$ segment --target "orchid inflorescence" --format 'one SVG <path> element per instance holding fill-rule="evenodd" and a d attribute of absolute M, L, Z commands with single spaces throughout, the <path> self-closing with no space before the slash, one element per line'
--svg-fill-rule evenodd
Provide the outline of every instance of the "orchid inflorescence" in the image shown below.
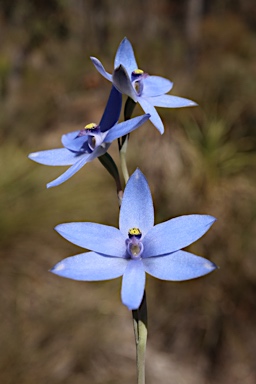
<path fill-rule="evenodd" d="M 215 264 L 202 257 L 182 250 L 204 235 L 216 219 L 209 215 L 190 214 L 171 219 L 165 222 L 154 225 L 154 212 L 152 198 L 147 180 L 138 168 L 128 179 L 123 194 L 116 164 L 107 152 L 113 140 L 118 139 L 120 154 L 124 154 L 124 143 L 128 143 L 128 135 L 149 119 L 162 135 L 165 127 L 155 107 L 179 108 L 198 105 L 193 101 L 167 94 L 172 89 L 172 82 L 160 76 L 152 76 L 139 69 L 134 54 L 132 46 L 128 39 L 124 38 L 117 51 L 112 74 L 108 73 L 98 59 L 91 57 L 92 62 L 100 74 L 113 84 L 106 107 L 99 123 L 89 123 L 83 129 L 62 135 L 62 148 L 46 150 L 29 154 L 29 158 L 41 164 L 53 166 L 71 166 L 56 179 L 47 184 L 47 187 L 55 187 L 69 179 L 87 163 L 98 158 L 116 181 L 120 205 L 119 228 L 95 223 L 79 222 L 60 224 L 55 229 L 63 237 L 72 243 L 90 251 L 66 258 L 55 265 L 51 270 L 54 274 L 71 279 L 85 281 L 100 281 L 122 277 L 121 300 L 128 309 L 139 312 L 145 297 L 145 279 L 146 273 L 162 280 L 181 281 L 196 278 L 209 273 L 217 268 Z M 125 107 L 133 106 L 125 109 L 125 121 L 119 122 L 123 94 L 128 96 Z M 132 118 L 131 114 L 137 102 L 146 114 Z"/>

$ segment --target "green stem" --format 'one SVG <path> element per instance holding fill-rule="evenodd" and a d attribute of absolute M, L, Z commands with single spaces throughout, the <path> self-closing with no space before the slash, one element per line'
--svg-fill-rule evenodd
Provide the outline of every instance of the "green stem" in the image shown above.
<path fill-rule="evenodd" d="M 136 347 L 136 352 L 137 374 L 137 384 L 145 384 L 145 361 L 146 353 L 147 331 L 147 310 L 146 297 L 146 293 L 144 290 L 144 294 L 142 302 L 140 306 L 137 310 L 132 310 L 135 339 Z"/>
<path fill-rule="evenodd" d="M 128 145 L 129 135 L 126 135 L 121 138 L 118 139 L 118 142 L 119 150 L 121 167 L 124 179 L 126 184 L 129 178 L 129 175 L 126 160 L 126 154 Z M 136 103 L 129 97 L 128 97 L 125 104 L 124 111 L 124 120 L 126 121 L 130 119 L 134 110 Z"/>
<path fill-rule="evenodd" d="M 129 136 L 127 135 L 124 140 L 121 148 L 119 152 L 120 156 L 120 160 L 121 168 L 123 175 L 125 183 L 126 184 L 129 178 L 129 175 L 126 160 L 126 153 L 128 145 Z"/>

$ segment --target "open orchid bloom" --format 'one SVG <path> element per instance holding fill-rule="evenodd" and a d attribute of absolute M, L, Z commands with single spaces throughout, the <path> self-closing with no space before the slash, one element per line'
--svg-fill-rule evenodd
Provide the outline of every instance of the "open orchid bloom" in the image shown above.
<path fill-rule="evenodd" d="M 120 212 L 119 228 L 93 223 L 82 222 L 61 224 L 56 227 L 57 232 L 66 239 L 74 244 L 92 251 L 69 257 L 59 262 L 51 271 L 56 274 L 70 279 L 86 281 L 96 281 L 112 279 L 123 275 L 121 296 L 123 304 L 131 310 L 138 309 L 142 301 L 145 284 L 146 273 L 163 280 L 180 281 L 196 278 L 209 273 L 217 268 L 215 264 L 202 257 L 181 250 L 197 240 L 204 235 L 215 221 L 214 217 L 207 215 L 187 215 L 174 218 L 154 226 L 154 215 L 152 198 L 147 181 L 138 168 L 130 178 L 125 189 Z"/>
<path fill-rule="evenodd" d="M 183 107 L 196 106 L 196 103 L 188 99 L 166 94 L 172 89 L 173 83 L 168 79 L 158 76 L 152 76 L 138 68 L 133 49 L 131 44 L 127 38 L 124 38 L 118 48 L 114 62 L 114 70 L 112 75 L 106 71 L 101 62 L 96 57 L 91 57 L 92 62 L 101 75 L 113 83 L 114 86 L 122 93 L 127 95 L 140 104 L 143 110 L 151 115 L 150 120 L 153 124 L 160 132 L 162 134 L 164 131 L 163 123 L 155 108 L 155 107 L 178 108 Z"/>
<path fill-rule="evenodd" d="M 63 148 L 53 149 L 31 153 L 29 156 L 30 159 L 41 164 L 52 166 L 70 166 L 67 171 L 51 182 L 47 184 L 48 188 L 60 185 L 71 177 L 82 168 L 85 164 L 106 153 L 109 147 L 114 140 L 131 132 L 140 126 L 149 119 L 150 115 L 142 115 L 121 123 L 117 124 L 120 114 L 122 102 L 122 94 L 113 86 L 108 101 L 108 102 L 100 122 L 98 125 L 94 123 L 87 124 L 84 129 L 66 134 L 62 136 L 62 140 Z"/>

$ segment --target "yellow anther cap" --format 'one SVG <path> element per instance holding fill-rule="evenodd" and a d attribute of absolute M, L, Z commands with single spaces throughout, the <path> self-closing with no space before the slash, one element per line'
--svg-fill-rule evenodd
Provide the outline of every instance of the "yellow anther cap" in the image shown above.
<path fill-rule="evenodd" d="M 138 75 L 140 75 L 144 73 L 144 71 L 140 69 L 137 69 L 133 71 L 133 74 Z"/>
<path fill-rule="evenodd" d="M 92 130 L 96 128 L 97 126 L 98 125 L 94 123 L 90 123 L 88 124 L 83 128 L 87 130 Z"/>
<path fill-rule="evenodd" d="M 129 229 L 128 234 L 130 236 L 141 236 L 142 233 L 141 232 L 139 229 L 140 228 L 134 228 L 136 227 Z"/>

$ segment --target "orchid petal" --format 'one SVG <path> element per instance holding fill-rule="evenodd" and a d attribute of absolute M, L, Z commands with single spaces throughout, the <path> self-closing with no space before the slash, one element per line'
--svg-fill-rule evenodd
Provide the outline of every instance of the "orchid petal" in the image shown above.
<path fill-rule="evenodd" d="M 50 166 L 64 166 L 71 165 L 77 162 L 77 158 L 74 153 L 71 152 L 65 148 L 57 148 L 59 149 L 55 149 L 42 151 L 31 153 L 28 156 L 30 159 L 38 163 Z"/>
<path fill-rule="evenodd" d="M 122 102 L 122 95 L 116 88 L 112 86 L 112 87 L 108 101 L 105 109 L 103 115 L 99 124 L 101 132 L 104 132 L 108 130 L 116 124 L 119 118 L 121 110 Z"/>
<path fill-rule="evenodd" d="M 111 144 L 105 143 L 103 143 L 103 144 L 96 148 L 95 148 L 93 152 L 89 154 L 82 154 L 78 156 L 77 157 L 78 160 L 65 172 L 57 178 L 51 182 L 47 184 L 47 188 L 49 188 L 57 186 L 61 184 L 67 180 L 80 170 L 86 163 L 90 162 L 96 158 L 103 155 L 105 153 L 106 153 L 110 145 Z"/>
<path fill-rule="evenodd" d="M 144 268 L 147 273 L 155 277 L 163 280 L 180 281 L 192 279 L 205 275 L 211 272 L 217 268 L 215 264 L 208 260 L 202 257 L 183 251 L 179 251 L 160 257 L 154 257 L 147 259 L 143 259 Z"/>
<path fill-rule="evenodd" d="M 112 81 L 112 75 L 107 72 L 106 71 L 104 67 L 100 61 L 96 58 L 94 57 L 90 57 L 95 67 L 101 75 L 105 78 L 110 81 Z"/>
<path fill-rule="evenodd" d="M 198 104 L 191 100 L 184 98 L 171 95 L 162 95 L 154 97 L 149 97 L 147 98 L 148 102 L 157 107 L 176 108 L 187 107 L 198 106 L 196 105 Z"/>
<path fill-rule="evenodd" d="M 129 179 L 125 189 L 121 206 L 120 213 L 119 224 L 121 232 L 127 237 L 129 230 L 134 227 L 139 228 L 143 236 L 153 227 L 154 223 L 154 214 L 152 198 L 149 187 L 147 181 L 145 177 L 138 168 L 132 175 Z"/>
<path fill-rule="evenodd" d="M 149 113 L 151 115 L 150 120 L 154 126 L 158 129 L 161 134 L 165 133 L 164 132 L 164 128 L 163 123 L 159 115 L 153 105 L 148 102 L 148 99 L 142 98 L 144 97 L 140 97 L 139 96 L 138 101 L 145 113 Z"/>
<path fill-rule="evenodd" d="M 110 142 L 133 131 L 139 127 L 145 122 L 149 119 L 150 115 L 148 114 L 144 114 L 146 115 L 136 117 L 132 119 L 130 119 L 115 126 L 111 129 L 109 131 L 104 141 L 106 142 Z"/>
<path fill-rule="evenodd" d="M 88 252 L 66 258 L 61 261 L 54 266 L 50 271 L 57 275 L 75 280 L 84 281 L 99 281 L 113 279 L 122 276 L 124 272 L 128 262 L 126 259 L 117 258 L 105 257 L 93 252 Z"/>
<path fill-rule="evenodd" d="M 72 243 L 78 246 L 106 255 L 114 257 L 125 257 L 126 253 L 126 246 L 125 241 L 126 237 L 121 233 L 121 231 L 114 227 L 95 223 L 81 222 L 75 222 L 73 223 L 61 224 L 55 227 L 55 230 L 63 237 Z"/>
<path fill-rule="evenodd" d="M 77 138 L 81 130 L 75 130 L 77 131 L 73 131 L 66 134 L 62 135 L 61 141 L 63 145 L 64 146 L 68 145 L 68 143 L 73 141 L 76 137 Z"/>
<path fill-rule="evenodd" d="M 172 89 L 173 85 L 173 83 L 169 80 L 165 78 L 158 76 L 148 76 L 143 79 L 143 96 L 145 97 L 149 97 L 154 96 L 152 97 L 158 96 L 164 94 L 168 92 Z"/>
<path fill-rule="evenodd" d="M 121 65 L 123 65 L 126 69 L 129 76 L 136 69 L 138 68 L 134 53 L 132 46 L 130 42 L 127 38 L 124 38 L 120 44 L 116 53 L 115 59 L 114 62 L 114 67 L 115 69 Z"/>
<path fill-rule="evenodd" d="M 65 172 L 57 178 L 51 182 L 47 184 L 47 188 L 49 188 L 57 186 L 61 184 L 70 178 L 84 166 L 87 162 L 91 161 L 90 159 L 92 156 L 92 154 L 84 154 L 79 156 L 77 161 Z"/>
<path fill-rule="evenodd" d="M 133 310 L 138 309 L 141 303 L 143 297 L 145 285 L 145 273 L 144 266 L 141 260 L 129 260 L 123 276 L 122 285 L 121 296 L 123 304 L 127 306 L 129 310 Z"/>
<path fill-rule="evenodd" d="M 137 102 L 137 95 L 134 89 L 129 76 L 124 66 L 121 65 L 115 69 L 112 77 L 113 83 L 113 84 L 122 94 L 126 94 L 136 102 Z"/>
<path fill-rule="evenodd" d="M 147 234 L 143 240 L 144 248 L 144 257 L 150 257 L 167 254 L 176 251 L 189 245 L 197 240 L 207 232 L 216 219 L 209 215 L 198 215 L 188 215 L 177 217 L 154 226 Z"/>
<path fill-rule="evenodd" d="M 79 136 L 80 131 L 81 130 L 72 132 L 62 135 L 62 136 L 61 140 L 64 147 L 71 151 L 76 152 L 80 152 L 82 147 L 85 149 L 85 144 L 88 140 L 88 137 L 86 136 Z"/>

